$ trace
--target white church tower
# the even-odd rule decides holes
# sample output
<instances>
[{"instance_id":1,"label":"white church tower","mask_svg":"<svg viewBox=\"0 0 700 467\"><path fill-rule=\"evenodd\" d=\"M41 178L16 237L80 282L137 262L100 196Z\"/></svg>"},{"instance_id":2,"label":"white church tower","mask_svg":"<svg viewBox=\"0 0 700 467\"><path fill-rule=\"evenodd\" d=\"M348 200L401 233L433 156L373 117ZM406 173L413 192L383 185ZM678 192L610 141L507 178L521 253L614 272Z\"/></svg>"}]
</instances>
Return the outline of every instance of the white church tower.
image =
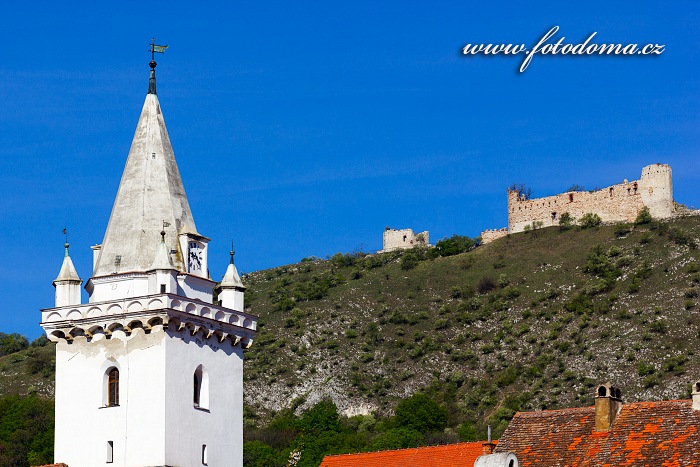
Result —
<instances>
[{"instance_id":1,"label":"white church tower","mask_svg":"<svg viewBox=\"0 0 700 467\"><path fill-rule=\"evenodd\" d=\"M80 303L80 280L68 253L67 243L62 267L54 283L56 290L56 307L42 310L42 325L48 337L56 343L55 440L55 460L73 467L118 466L242 466L243 350L252 344L258 318L243 311L244 288L232 260L220 286L217 303L212 303L216 283L210 279L208 265L208 238L198 233L183 186L156 93L155 63L152 59L148 91L102 244L94 247L93 275L87 282L88 303ZM164 50L151 43L152 53Z\"/></svg>"}]
</instances>

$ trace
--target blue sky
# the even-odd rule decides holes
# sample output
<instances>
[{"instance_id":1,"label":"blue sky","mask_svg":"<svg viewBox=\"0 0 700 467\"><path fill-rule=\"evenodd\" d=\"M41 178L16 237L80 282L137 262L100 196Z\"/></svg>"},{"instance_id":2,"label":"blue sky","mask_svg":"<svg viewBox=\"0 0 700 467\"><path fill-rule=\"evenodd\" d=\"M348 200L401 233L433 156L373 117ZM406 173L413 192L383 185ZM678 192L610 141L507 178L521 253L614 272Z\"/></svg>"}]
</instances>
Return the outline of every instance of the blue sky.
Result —
<instances>
[{"instance_id":1,"label":"blue sky","mask_svg":"<svg viewBox=\"0 0 700 467\"><path fill-rule=\"evenodd\" d=\"M238 269L250 271L296 262L306 256L380 249L383 227L428 229L433 241L454 234L477 236L482 229L506 226L506 187L515 181L527 184L537 196L555 194L576 183L591 189L639 177L642 166L660 161L673 167L675 200L700 207L700 131L699 40L700 3L676 1L672 7L649 1L530 2L261 2L209 2L204 6L188 2L14 2L3 6L0 22L0 234L4 249L0 272L0 288L4 302L2 331L39 336L39 309L54 305L52 282L62 262L63 226L69 228L72 257L83 280L91 276L91 246L101 242L147 88L150 37L171 47L158 58L158 94L199 232L211 238L210 267L213 279L220 279L227 263L230 240L236 243ZM525 56L464 58L459 52L467 43L534 43L555 24L567 43L579 44L596 30L595 43L664 43L666 52L656 57L536 56L524 74L517 71Z\"/></svg>"}]
</instances>

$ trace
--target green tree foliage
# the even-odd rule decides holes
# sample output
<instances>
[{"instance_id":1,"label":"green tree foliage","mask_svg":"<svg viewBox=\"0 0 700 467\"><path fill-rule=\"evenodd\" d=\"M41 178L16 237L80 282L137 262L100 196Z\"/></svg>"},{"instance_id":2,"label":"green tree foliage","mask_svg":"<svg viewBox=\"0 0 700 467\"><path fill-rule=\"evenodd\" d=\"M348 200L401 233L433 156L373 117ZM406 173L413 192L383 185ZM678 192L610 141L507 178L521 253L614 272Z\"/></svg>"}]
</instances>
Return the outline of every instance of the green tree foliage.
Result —
<instances>
[{"instance_id":1,"label":"green tree foliage","mask_svg":"<svg viewBox=\"0 0 700 467\"><path fill-rule=\"evenodd\" d=\"M420 432L424 433L441 430L446 426L447 420L447 411L446 407L439 404L423 393L418 393L410 397L399 402L395 410L395 422L398 427L408 428Z\"/></svg>"},{"instance_id":2,"label":"green tree foliage","mask_svg":"<svg viewBox=\"0 0 700 467\"><path fill-rule=\"evenodd\" d=\"M53 401L41 399L34 395L23 397L16 395L0 397L0 465L7 466L26 467L51 463L53 459L54 429L54 408Z\"/></svg>"},{"instance_id":3,"label":"green tree foliage","mask_svg":"<svg viewBox=\"0 0 700 467\"><path fill-rule=\"evenodd\" d=\"M448 409L426 394L419 393L397 403L394 417L377 421L374 416L357 416L350 418L341 417L333 401L323 400L298 416L290 408L281 412L264 428L250 428L245 432L244 463L245 467L287 467L291 455L298 456L297 467L317 467L325 455L386 449L394 449L420 446L431 440L431 433L440 432L448 425Z\"/></svg>"},{"instance_id":4,"label":"green tree foliage","mask_svg":"<svg viewBox=\"0 0 700 467\"><path fill-rule=\"evenodd\" d=\"M415 268L418 264L421 259L417 251L414 249L408 251L402 255L400 265L401 265L401 269L406 270L410 270Z\"/></svg>"},{"instance_id":5,"label":"green tree foliage","mask_svg":"<svg viewBox=\"0 0 700 467\"><path fill-rule=\"evenodd\" d=\"M26 349L29 345L28 341L26 337L17 333L8 334L0 332L0 356L3 356Z\"/></svg>"},{"instance_id":6,"label":"green tree foliage","mask_svg":"<svg viewBox=\"0 0 700 467\"><path fill-rule=\"evenodd\" d=\"M594 213L585 213L581 218L579 222L580 226L584 229L596 227L600 225L602 221L599 215Z\"/></svg>"},{"instance_id":7,"label":"green tree foliage","mask_svg":"<svg viewBox=\"0 0 700 467\"><path fill-rule=\"evenodd\" d=\"M435 258L439 256L450 256L469 251L475 248L478 244L476 240L466 236L454 235L451 237L443 239L437 242L434 248L430 249L428 256L432 258Z\"/></svg>"},{"instance_id":8,"label":"green tree foliage","mask_svg":"<svg viewBox=\"0 0 700 467\"><path fill-rule=\"evenodd\" d=\"M561 214L559 221L560 230L563 231L567 230L571 228L575 220L575 219L569 212L565 212Z\"/></svg>"},{"instance_id":9,"label":"green tree foliage","mask_svg":"<svg viewBox=\"0 0 700 467\"><path fill-rule=\"evenodd\" d=\"M586 265L584 271L598 277L604 281L606 286L605 290L609 290L614 287L616 279L623 274L622 272L611 259L611 255L605 252L599 244L589 252L586 258Z\"/></svg>"},{"instance_id":10,"label":"green tree foliage","mask_svg":"<svg viewBox=\"0 0 700 467\"><path fill-rule=\"evenodd\" d=\"M649 208L645 206L639 212L635 220L635 224L640 225L644 224L648 224L652 222L652 217L650 213Z\"/></svg>"}]
</instances>

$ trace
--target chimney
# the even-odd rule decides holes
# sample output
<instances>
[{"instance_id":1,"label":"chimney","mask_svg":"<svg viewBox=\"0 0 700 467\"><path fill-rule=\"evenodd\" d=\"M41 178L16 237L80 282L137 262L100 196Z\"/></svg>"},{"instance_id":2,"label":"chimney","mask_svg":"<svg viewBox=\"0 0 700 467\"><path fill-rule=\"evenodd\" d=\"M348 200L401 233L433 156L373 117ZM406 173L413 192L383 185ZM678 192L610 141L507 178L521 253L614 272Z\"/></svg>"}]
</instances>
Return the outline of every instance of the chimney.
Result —
<instances>
[{"instance_id":1,"label":"chimney","mask_svg":"<svg viewBox=\"0 0 700 467\"><path fill-rule=\"evenodd\" d=\"M622 407L621 390L608 383L598 387L595 396L595 431L606 431L612 428L615 419Z\"/></svg>"},{"instance_id":2,"label":"chimney","mask_svg":"<svg viewBox=\"0 0 700 467\"><path fill-rule=\"evenodd\" d=\"M693 410L700 410L700 382L697 382L693 384L692 398L692 406Z\"/></svg>"},{"instance_id":3,"label":"chimney","mask_svg":"<svg viewBox=\"0 0 700 467\"><path fill-rule=\"evenodd\" d=\"M492 438L491 427L489 424L488 429L488 440L487 442L482 444L482 455L488 455L492 454L495 448L496 444L492 442Z\"/></svg>"}]
</instances>

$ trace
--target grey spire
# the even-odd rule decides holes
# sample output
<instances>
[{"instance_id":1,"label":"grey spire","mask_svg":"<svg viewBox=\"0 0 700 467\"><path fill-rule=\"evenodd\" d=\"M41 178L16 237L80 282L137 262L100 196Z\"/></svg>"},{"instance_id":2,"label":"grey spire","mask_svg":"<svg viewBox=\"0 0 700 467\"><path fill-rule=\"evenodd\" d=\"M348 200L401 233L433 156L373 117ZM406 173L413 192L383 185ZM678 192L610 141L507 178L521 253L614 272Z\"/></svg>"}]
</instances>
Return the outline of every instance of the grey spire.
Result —
<instances>
[{"instance_id":1,"label":"grey spire","mask_svg":"<svg viewBox=\"0 0 700 467\"><path fill-rule=\"evenodd\" d=\"M127 272L144 272L150 269L153 259L153 253L159 249L158 233L162 230L167 232L166 247L168 252L174 251L179 253L174 259L176 269L185 272L185 267L178 246L178 235L182 233L197 233L194 221L177 165L157 96L149 91L140 116L100 252L93 275L94 277Z\"/></svg>"},{"instance_id":2,"label":"grey spire","mask_svg":"<svg viewBox=\"0 0 700 467\"><path fill-rule=\"evenodd\" d=\"M155 258L149 270L168 270L175 269L173 265L166 245L165 238L165 232L164 229L161 233L161 241L156 252Z\"/></svg>"},{"instance_id":3,"label":"grey spire","mask_svg":"<svg viewBox=\"0 0 700 467\"><path fill-rule=\"evenodd\" d=\"M235 252L233 248L233 242L232 247L230 251L230 263L219 285L225 288L233 288L246 289L242 282L239 275L236 267L234 263L234 258Z\"/></svg>"},{"instance_id":4,"label":"grey spire","mask_svg":"<svg viewBox=\"0 0 700 467\"><path fill-rule=\"evenodd\" d=\"M68 252L69 244L65 242L64 249L65 247L64 259L58 277L54 280L54 284L61 282L83 282L79 277L71 259Z\"/></svg>"}]
</instances>

